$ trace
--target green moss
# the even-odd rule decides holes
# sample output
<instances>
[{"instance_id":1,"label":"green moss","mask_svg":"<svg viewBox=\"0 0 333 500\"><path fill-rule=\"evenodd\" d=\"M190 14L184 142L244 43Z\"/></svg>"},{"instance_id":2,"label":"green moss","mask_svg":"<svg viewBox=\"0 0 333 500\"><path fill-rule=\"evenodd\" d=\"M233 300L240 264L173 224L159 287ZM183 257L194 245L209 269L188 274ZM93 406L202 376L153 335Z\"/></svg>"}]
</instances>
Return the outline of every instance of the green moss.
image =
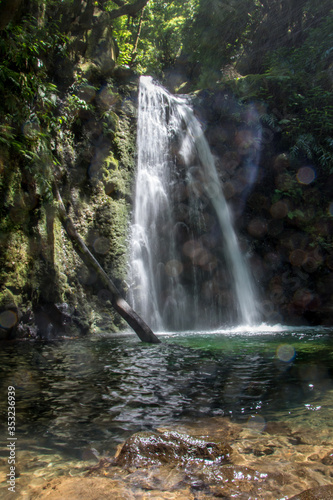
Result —
<instances>
[{"instance_id":1,"label":"green moss","mask_svg":"<svg viewBox=\"0 0 333 500\"><path fill-rule=\"evenodd\" d=\"M56 276L58 293L60 302L66 302L66 298L71 294L70 279L75 271L76 266L73 251L68 245L67 237L63 232L61 223L57 217L54 221L53 231L54 239L54 268Z\"/></svg>"},{"instance_id":2,"label":"green moss","mask_svg":"<svg viewBox=\"0 0 333 500\"><path fill-rule=\"evenodd\" d=\"M134 128L134 125L129 116L122 114L119 120L119 125L115 135L115 142L122 165L128 170L133 170L135 163L134 161L136 145L135 143L136 137L136 132Z\"/></svg>"},{"instance_id":3,"label":"green moss","mask_svg":"<svg viewBox=\"0 0 333 500\"><path fill-rule=\"evenodd\" d=\"M106 173L111 170L118 170L119 168L119 162L114 156L113 152L111 152L108 157L104 160L105 165L105 169Z\"/></svg>"},{"instance_id":4,"label":"green moss","mask_svg":"<svg viewBox=\"0 0 333 500\"><path fill-rule=\"evenodd\" d=\"M129 204L123 199L113 199L104 195L103 201L97 209L93 223L90 226L86 239L87 243L103 267L118 284L122 284L126 276L127 258L127 241L129 210Z\"/></svg>"},{"instance_id":5,"label":"green moss","mask_svg":"<svg viewBox=\"0 0 333 500\"><path fill-rule=\"evenodd\" d=\"M107 135L111 130L113 132L119 128L119 117L115 112L110 109L107 109L103 114L103 120L104 130Z\"/></svg>"},{"instance_id":6,"label":"green moss","mask_svg":"<svg viewBox=\"0 0 333 500\"><path fill-rule=\"evenodd\" d=\"M20 199L22 195L21 191L22 173L20 170L18 165L11 163L5 168L4 173L2 177L1 186L4 190L3 195L4 193L3 202L3 206L7 208L16 204L20 202Z\"/></svg>"},{"instance_id":7,"label":"green moss","mask_svg":"<svg viewBox=\"0 0 333 500\"><path fill-rule=\"evenodd\" d=\"M3 256L5 264L2 268L0 274L0 280L5 286L19 291L24 288L28 281L29 277L29 270L31 266L31 257L29 251L29 240L26 235L24 235L22 231L17 231L8 235L7 246Z\"/></svg>"},{"instance_id":8,"label":"green moss","mask_svg":"<svg viewBox=\"0 0 333 500\"><path fill-rule=\"evenodd\" d=\"M121 171L119 168L119 162L114 157L112 152L106 159L103 166L102 171L103 181L105 193L110 196L119 198L131 195L130 194L130 185L128 172L123 169Z\"/></svg>"},{"instance_id":9,"label":"green moss","mask_svg":"<svg viewBox=\"0 0 333 500\"><path fill-rule=\"evenodd\" d=\"M0 310L3 309L15 309L19 307L21 305L22 301L22 297L19 295L15 295L7 288L4 289L4 290L0 292Z\"/></svg>"},{"instance_id":10,"label":"green moss","mask_svg":"<svg viewBox=\"0 0 333 500\"><path fill-rule=\"evenodd\" d=\"M123 200L116 201L111 199L111 212L112 216L111 221L111 236L113 237L114 245L114 250L116 255L123 254L126 249L126 235L128 223L129 208L127 203Z\"/></svg>"}]
</instances>

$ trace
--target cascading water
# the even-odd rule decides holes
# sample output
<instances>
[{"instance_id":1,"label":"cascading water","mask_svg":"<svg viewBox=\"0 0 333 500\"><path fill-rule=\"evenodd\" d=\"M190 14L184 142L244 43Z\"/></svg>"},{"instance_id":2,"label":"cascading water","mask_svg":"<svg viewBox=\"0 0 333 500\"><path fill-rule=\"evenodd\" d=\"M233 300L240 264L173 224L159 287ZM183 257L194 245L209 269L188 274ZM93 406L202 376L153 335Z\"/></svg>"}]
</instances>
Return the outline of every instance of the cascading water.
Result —
<instances>
[{"instance_id":1,"label":"cascading water","mask_svg":"<svg viewBox=\"0 0 333 500\"><path fill-rule=\"evenodd\" d=\"M138 157L133 220L130 247L130 273L129 300L136 311L156 330L180 330L202 328L212 328L227 322L253 324L257 319L253 286L234 231L229 210L223 194L213 158L199 122L196 118L186 98L172 95L149 77L140 77L137 152Z\"/></svg>"}]
</instances>

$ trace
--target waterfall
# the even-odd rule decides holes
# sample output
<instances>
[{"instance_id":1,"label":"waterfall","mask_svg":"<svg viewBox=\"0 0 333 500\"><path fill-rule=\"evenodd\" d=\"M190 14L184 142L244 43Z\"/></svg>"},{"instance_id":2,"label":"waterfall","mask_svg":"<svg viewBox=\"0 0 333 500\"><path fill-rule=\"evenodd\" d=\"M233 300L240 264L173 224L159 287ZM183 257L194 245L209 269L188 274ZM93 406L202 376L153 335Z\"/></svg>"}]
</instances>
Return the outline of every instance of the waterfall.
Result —
<instances>
[{"instance_id":1,"label":"waterfall","mask_svg":"<svg viewBox=\"0 0 333 500\"><path fill-rule=\"evenodd\" d=\"M234 323L253 324L257 319L253 286L233 228L231 215L223 194L214 160L200 125L186 97L172 95L150 77L140 77L137 143L137 168L133 217L131 230L129 288L128 299L134 308L153 329L160 330L180 330L204 328L208 329L230 322Z\"/></svg>"}]
</instances>

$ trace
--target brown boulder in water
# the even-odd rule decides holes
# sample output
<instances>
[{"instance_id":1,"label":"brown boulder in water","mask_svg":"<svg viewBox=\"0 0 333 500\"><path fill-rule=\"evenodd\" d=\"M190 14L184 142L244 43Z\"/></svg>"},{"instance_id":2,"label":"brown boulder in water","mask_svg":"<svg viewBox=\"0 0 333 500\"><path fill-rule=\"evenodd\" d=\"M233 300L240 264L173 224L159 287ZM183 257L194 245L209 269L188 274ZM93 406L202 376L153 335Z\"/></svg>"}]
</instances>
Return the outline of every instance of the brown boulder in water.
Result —
<instances>
[{"instance_id":1,"label":"brown boulder in water","mask_svg":"<svg viewBox=\"0 0 333 500\"><path fill-rule=\"evenodd\" d=\"M187 462L192 460L206 460L218 463L228 463L230 460L231 447L226 444L210 442L177 432L167 432L143 432L135 434L126 441L116 456L113 464L124 468L143 467L150 465L158 465Z\"/></svg>"}]
</instances>

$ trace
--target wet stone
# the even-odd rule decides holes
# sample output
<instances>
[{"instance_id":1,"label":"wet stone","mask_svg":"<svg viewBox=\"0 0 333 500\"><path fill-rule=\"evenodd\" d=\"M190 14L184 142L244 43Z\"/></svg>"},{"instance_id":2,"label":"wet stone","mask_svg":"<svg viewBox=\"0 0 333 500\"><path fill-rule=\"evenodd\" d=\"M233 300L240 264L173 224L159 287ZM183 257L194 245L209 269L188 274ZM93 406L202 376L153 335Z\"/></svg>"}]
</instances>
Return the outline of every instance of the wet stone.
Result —
<instances>
[{"instance_id":1,"label":"wet stone","mask_svg":"<svg viewBox=\"0 0 333 500\"><path fill-rule=\"evenodd\" d=\"M226 444L210 442L177 432L167 432L162 433L152 432L146 432L138 433L129 438L124 444L117 455L113 463L115 465L127 468L137 468L149 465L176 464L190 463L188 461L208 461L216 463L227 463L230 461L231 447Z\"/></svg>"},{"instance_id":2,"label":"wet stone","mask_svg":"<svg viewBox=\"0 0 333 500\"><path fill-rule=\"evenodd\" d=\"M173 491L177 491L184 488L186 486L185 473L165 466L161 468L152 466L149 470L144 469L136 471L128 476L127 475L127 480L131 487L132 488L139 488L145 490Z\"/></svg>"},{"instance_id":3,"label":"wet stone","mask_svg":"<svg viewBox=\"0 0 333 500\"><path fill-rule=\"evenodd\" d=\"M54 456L50 463L42 453L36 461L33 453L18 457L23 468L26 461L33 462L37 468L31 478L32 468L22 473L19 482L26 499L35 498L92 500L96 498L115 500L211 500L215 498L273 500L280 498L302 500L321 500L332 499L332 435L328 428L317 429L318 419L316 415L316 425L306 426L292 420L267 422L264 429L257 431L247 425L232 422L224 417L203 418L192 424L187 423L176 427L163 427L154 432L141 432L130 437L119 449L114 457L103 457L98 464L72 462L62 466L62 461ZM305 443L307 436L311 436L311 443Z\"/></svg>"}]
</instances>

